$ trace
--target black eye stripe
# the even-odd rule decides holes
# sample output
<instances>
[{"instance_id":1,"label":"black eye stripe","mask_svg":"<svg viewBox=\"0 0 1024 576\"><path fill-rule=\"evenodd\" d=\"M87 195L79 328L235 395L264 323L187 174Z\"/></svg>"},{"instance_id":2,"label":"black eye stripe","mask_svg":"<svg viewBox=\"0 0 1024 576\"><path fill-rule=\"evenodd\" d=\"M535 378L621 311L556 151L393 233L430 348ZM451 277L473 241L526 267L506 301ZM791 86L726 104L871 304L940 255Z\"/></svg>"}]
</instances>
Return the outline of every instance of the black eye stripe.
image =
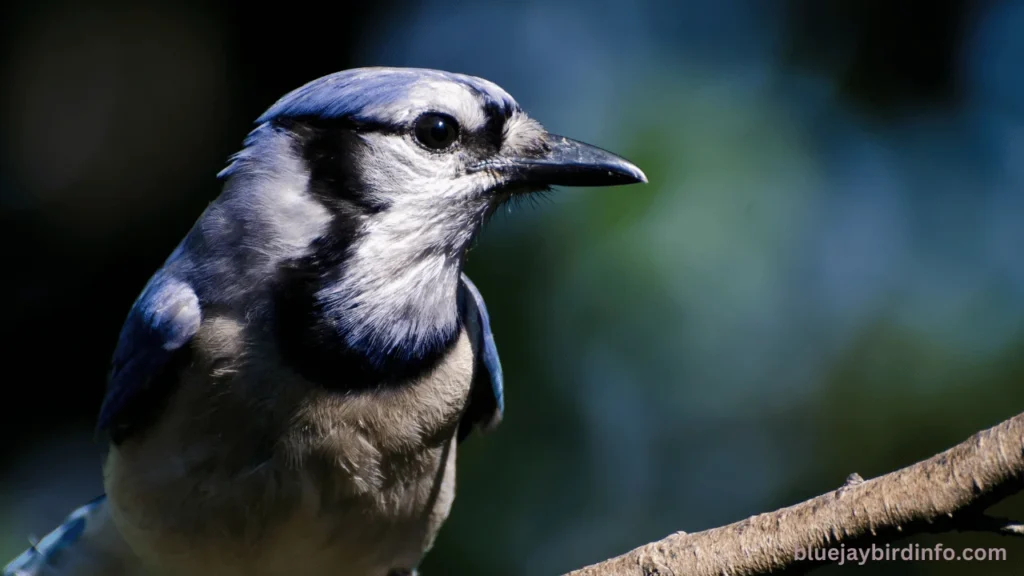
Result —
<instances>
[{"instance_id":1,"label":"black eye stripe","mask_svg":"<svg viewBox=\"0 0 1024 576\"><path fill-rule=\"evenodd\" d=\"M359 130L350 118L329 119L310 116L281 118L273 120L276 126L293 134L293 145L299 156L303 158L309 171L309 192L318 199L335 215L344 214L351 216L377 213L385 208L384 204L365 194L366 186L360 179L360 171L355 167L357 149L362 145L356 134Z\"/></svg>"},{"instance_id":2,"label":"black eye stripe","mask_svg":"<svg viewBox=\"0 0 1024 576\"><path fill-rule=\"evenodd\" d=\"M484 111L487 119L485 124L481 132L481 137L496 150L500 148L504 135L504 130L507 119L511 116L512 110L508 107L504 107L493 101L489 101L484 107Z\"/></svg>"},{"instance_id":3,"label":"black eye stripe","mask_svg":"<svg viewBox=\"0 0 1024 576\"><path fill-rule=\"evenodd\" d=\"M428 111L412 120L398 123L348 116L329 118L318 116L304 116L282 117L274 119L272 123L287 129L304 125L327 131L342 130L352 134L367 134L372 133L393 136L409 136L416 140L416 123L427 114L436 114L451 118L458 124L454 118L442 112ZM514 105L486 98L481 106L486 118L484 125L471 131L459 126L458 133L459 148L478 158L486 158L499 152L504 140L504 132L507 121L518 110Z\"/></svg>"}]
</instances>

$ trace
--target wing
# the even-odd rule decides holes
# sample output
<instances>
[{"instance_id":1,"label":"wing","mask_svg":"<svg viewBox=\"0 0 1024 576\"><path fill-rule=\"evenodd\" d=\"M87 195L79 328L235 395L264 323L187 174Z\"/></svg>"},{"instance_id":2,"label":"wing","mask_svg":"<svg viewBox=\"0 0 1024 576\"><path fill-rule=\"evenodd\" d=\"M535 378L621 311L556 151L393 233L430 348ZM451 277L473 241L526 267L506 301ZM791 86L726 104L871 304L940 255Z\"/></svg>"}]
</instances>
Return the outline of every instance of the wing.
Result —
<instances>
[{"instance_id":1,"label":"wing","mask_svg":"<svg viewBox=\"0 0 1024 576\"><path fill-rule=\"evenodd\" d=\"M489 318L483 298L475 286L466 275L462 273L459 288L459 298L463 324L467 329L474 340L477 353L468 407L460 423L458 435L460 441L464 440L475 426L487 431L496 427L502 419L504 406L503 391L503 375L497 350L489 322Z\"/></svg>"},{"instance_id":2,"label":"wing","mask_svg":"<svg viewBox=\"0 0 1024 576\"><path fill-rule=\"evenodd\" d=\"M97 576L113 574L128 575L141 573L139 563L114 526L109 513L104 495L70 513L63 523L5 566L2 572L2 576Z\"/></svg>"},{"instance_id":3,"label":"wing","mask_svg":"<svg viewBox=\"0 0 1024 576\"><path fill-rule=\"evenodd\" d=\"M188 283L177 278L165 268L155 274L134 304L122 328L114 355L106 394L99 416L98 429L109 433L111 440L116 444L158 416L157 412L173 390L176 370L171 369L183 360L188 344L198 331L201 320L200 304L196 294Z\"/></svg>"}]
</instances>

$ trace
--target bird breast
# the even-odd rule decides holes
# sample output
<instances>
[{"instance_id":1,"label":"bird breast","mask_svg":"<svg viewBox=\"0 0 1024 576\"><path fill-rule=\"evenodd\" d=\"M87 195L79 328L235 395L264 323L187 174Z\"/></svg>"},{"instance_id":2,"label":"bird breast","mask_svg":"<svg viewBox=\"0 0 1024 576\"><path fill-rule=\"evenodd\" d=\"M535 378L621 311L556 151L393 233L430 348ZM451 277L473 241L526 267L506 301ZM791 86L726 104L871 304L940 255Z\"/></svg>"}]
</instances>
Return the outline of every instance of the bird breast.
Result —
<instances>
[{"instance_id":1,"label":"bird breast","mask_svg":"<svg viewBox=\"0 0 1024 576\"><path fill-rule=\"evenodd\" d=\"M309 383L281 368L272 352L253 353L259 338L234 321L214 318L205 320L194 344L195 358L157 424L145 434L112 448L104 472L114 521L129 544L148 564L161 567L160 574L276 576L280 575L385 576L390 570L413 568L432 544L454 501L456 429L468 401L475 353L465 331L443 360L429 372L406 384L359 392L335 392Z\"/></svg>"}]
</instances>

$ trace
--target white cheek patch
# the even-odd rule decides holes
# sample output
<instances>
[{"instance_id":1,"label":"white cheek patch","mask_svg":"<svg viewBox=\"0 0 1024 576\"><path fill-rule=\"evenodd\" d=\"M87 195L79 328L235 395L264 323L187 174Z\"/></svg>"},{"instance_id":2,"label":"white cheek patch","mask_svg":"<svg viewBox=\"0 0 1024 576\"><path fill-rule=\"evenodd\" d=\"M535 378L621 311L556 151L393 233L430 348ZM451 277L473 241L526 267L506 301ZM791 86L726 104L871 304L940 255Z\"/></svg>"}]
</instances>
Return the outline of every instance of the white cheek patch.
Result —
<instances>
[{"instance_id":1,"label":"white cheek patch","mask_svg":"<svg viewBox=\"0 0 1024 576\"><path fill-rule=\"evenodd\" d=\"M367 189L366 193L374 199L400 209L413 205L422 204L425 209L435 208L445 215L451 211L443 204L467 192L458 180L463 170L460 157L456 154L439 154L428 152L414 142L407 135L364 134L363 142L367 145L359 163L363 168L360 177Z\"/></svg>"},{"instance_id":2,"label":"white cheek patch","mask_svg":"<svg viewBox=\"0 0 1024 576\"><path fill-rule=\"evenodd\" d=\"M339 282L316 295L344 328L350 345L363 350L416 350L444 337L457 327L456 293L462 254L483 222L489 203L485 190L494 184L481 175L460 176L457 155L433 154L423 150L402 135L368 134L363 137L367 147L360 163L363 168L361 179L376 200L385 206L384 210L367 219L345 265L343 275Z\"/></svg>"}]
</instances>

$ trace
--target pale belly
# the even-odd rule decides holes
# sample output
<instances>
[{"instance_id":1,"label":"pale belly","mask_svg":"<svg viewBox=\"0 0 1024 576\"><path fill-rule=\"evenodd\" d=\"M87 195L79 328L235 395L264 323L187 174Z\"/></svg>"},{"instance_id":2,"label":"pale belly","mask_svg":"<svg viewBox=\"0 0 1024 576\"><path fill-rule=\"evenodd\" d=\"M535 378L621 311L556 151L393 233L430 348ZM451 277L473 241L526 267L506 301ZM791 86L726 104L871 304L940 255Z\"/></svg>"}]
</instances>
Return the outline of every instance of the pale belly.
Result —
<instances>
[{"instance_id":1,"label":"pale belly","mask_svg":"<svg viewBox=\"0 0 1024 576\"><path fill-rule=\"evenodd\" d=\"M176 513L165 499L145 501L145 495L122 489L110 493L111 511L116 525L129 544L157 576L386 576L390 573L415 568L431 546L454 501L455 473L455 445L454 439L444 448L418 462L426 473L412 480L390 484L374 494L328 498L311 478L295 486L283 486L280 481L267 479L267 498L281 497L281 507L264 500L263 510L221 510L221 505L235 506L230 491L220 503L213 497L198 497L181 503L181 507L195 507L187 516L197 518L208 515L209 522L182 530L195 520L188 519L169 522L157 515ZM108 479L118 475L113 457L108 465Z\"/></svg>"},{"instance_id":2,"label":"pale belly","mask_svg":"<svg viewBox=\"0 0 1024 576\"><path fill-rule=\"evenodd\" d=\"M399 388L355 395L329 393L280 370L274 358L251 357L245 365L218 377L213 362L200 357L180 380L176 393L159 421L144 436L111 449L104 472L112 519L131 548L161 576L386 576L390 571L415 568L432 544L454 501L456 431L468 399L473 368L473 349L465 331L447 357L433 371ZM211 342L229 332L226 319L200 331L201 350L215 350ZM252 401L272 397L271 404Z\"/></svg>"}]
</instances>

